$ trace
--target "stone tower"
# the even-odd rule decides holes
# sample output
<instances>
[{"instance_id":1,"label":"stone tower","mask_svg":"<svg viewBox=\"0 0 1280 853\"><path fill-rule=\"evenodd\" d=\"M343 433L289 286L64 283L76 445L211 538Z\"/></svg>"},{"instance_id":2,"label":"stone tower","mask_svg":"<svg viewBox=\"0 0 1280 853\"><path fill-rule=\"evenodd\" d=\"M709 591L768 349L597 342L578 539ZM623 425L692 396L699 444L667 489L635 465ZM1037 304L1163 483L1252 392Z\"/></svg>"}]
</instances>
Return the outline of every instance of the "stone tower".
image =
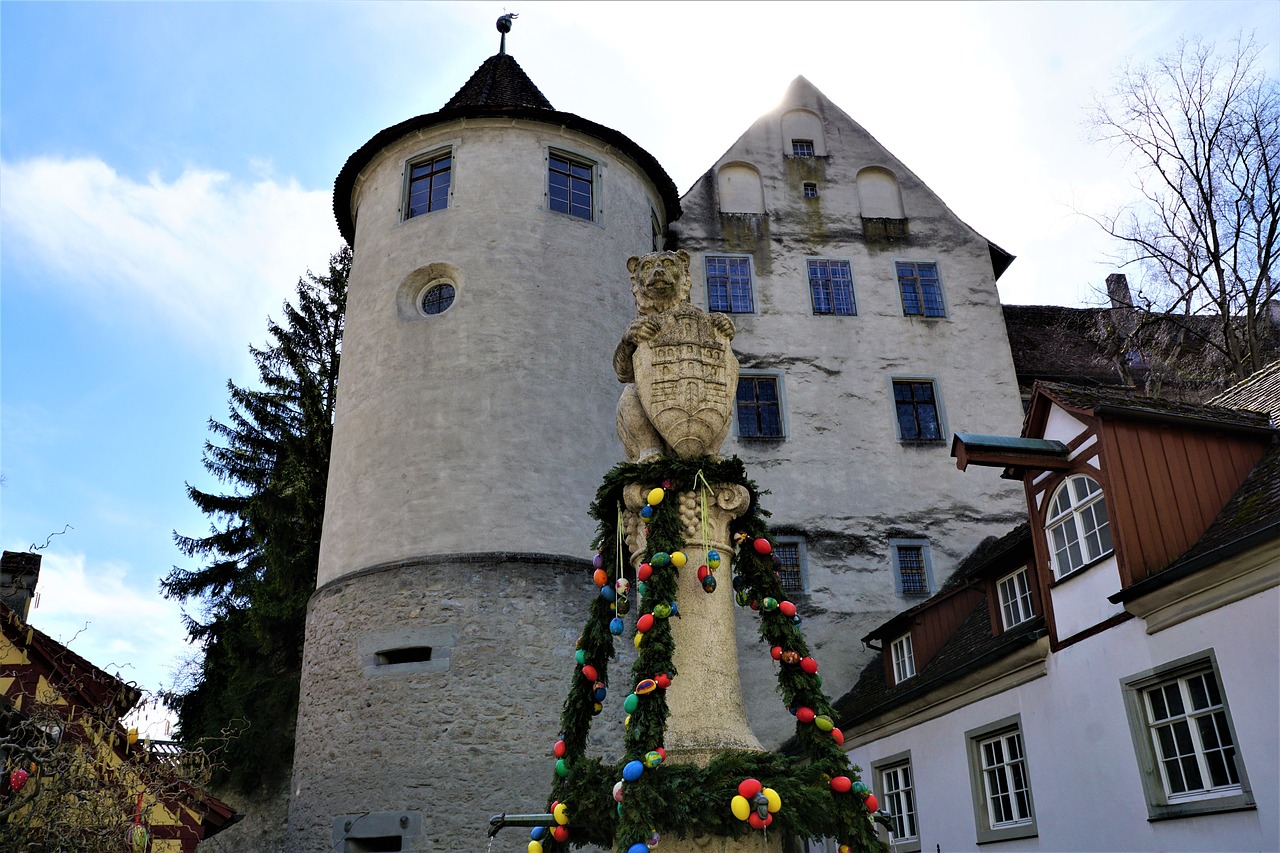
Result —
<instances>
[{"instance_id":1,"label":"stone tower","mask_svg":"<svg viewBox=\"0 0 1280 853\"><path fill-rule=\"evenodd\" d=\"M341 233L354 249L317 592L310 602L289 819L289 850L454 850L475 848L490 813L543 809L547 781L536 760L554 740L564 670L592 593L585 551L595 534L585 510L602 476L621 456L613 428L618 386L607 358L634 311L625 276L627 257L659 248L667 226L680 212L675 185L654 158L621 133L554 108L505 50L487 60L443 108L380 131L348 160L335 182L334 206Z\"/></svg>"}]
</instances>

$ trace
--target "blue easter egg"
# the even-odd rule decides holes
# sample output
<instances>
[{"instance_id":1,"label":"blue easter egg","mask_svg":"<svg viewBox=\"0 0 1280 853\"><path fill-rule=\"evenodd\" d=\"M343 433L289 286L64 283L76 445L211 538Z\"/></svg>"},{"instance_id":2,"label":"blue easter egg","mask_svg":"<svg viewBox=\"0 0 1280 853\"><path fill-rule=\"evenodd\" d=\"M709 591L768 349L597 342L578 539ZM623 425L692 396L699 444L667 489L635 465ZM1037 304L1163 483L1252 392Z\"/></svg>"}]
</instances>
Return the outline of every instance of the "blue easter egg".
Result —
<instances>
[{"instance_id":1,"label":"blue easter egg","mask_svg":"<svg viewBox=\"0 0 1280 853\"><path fill-rule=\"evenodd\" d=\"M656 568L662 568L669 564L670 560L670 555L665 552L656 552L650 560L651 565Z\"/></svg>"},{"instance_id":2,"label":"blue easter egg","mask_svg":"<svg viewBox=\"0 0 1280 853\"><path fill-rule=\"evenodd\" d=\"M646 505L641 509L640 513L641 517L647 520L652 518L654 514L654 510L652 506Z\"/></svg>"},{"instance_id":3,"label":"blue easter egg","mask_svg":"<svg viewBox=\"0 0 1280 853\"><path fill-rule=\"evenodd\" d=\"M547 831L546 827L539 826L531 829L530 834L531 840L539 841L547 835Z\"/></svg>"},{"instance_id":4,"label":"blue easter egg","mask_svg":"<svg viewBox=\"0 0 1280 853\"><path fill-rule=\"evenodd\" d=\"M624 624L622 619L618 617L614 617L610 623L610 632L614 635L619 637L622 633L624 628Z\"/></svg>"},{"instance_id":5,"label":"blue easter egg","mask_svg":"<svg viewBox=\"0 0 1280 853\"><path fill-rule=\"evenodd\" d=\"M720 567L722 558L718 552L715 549L708 551L706 556L707 564L712 570Z\"/></svg>"},{"instance_id":6,"label":"blue easter egg","mask_svg":"<svg viewBox=\"0 0 1280 853\"><path fill-rule=\"evenodd\" d=\"M627 763L623 769L623 777L625 781L635 781L639 779L643 773L644 769L643 763L638 760L634 760Z\"/></svg>"},{"instance_id":7,"label":"blue easter egg","mask_svg":"<svg viewBox=\"0 0 1280 853\"><path fill-rule=\"evenodd\" d=\"M632 845L628 848L627 853L649 853L649 846L644 843L637 843Z\"/></svg>"},{"instance_id":8,"label":"blue easter egg","mask_svg":"<svg viewBox=\"0 0 1280 853\"><path fill-rule=\"evenodd\" d=\"M601 588L601 596L607 601L612 602L616 600L617 596L615 589L611 586L606 586Z\"/></svg>"}]
</instances>

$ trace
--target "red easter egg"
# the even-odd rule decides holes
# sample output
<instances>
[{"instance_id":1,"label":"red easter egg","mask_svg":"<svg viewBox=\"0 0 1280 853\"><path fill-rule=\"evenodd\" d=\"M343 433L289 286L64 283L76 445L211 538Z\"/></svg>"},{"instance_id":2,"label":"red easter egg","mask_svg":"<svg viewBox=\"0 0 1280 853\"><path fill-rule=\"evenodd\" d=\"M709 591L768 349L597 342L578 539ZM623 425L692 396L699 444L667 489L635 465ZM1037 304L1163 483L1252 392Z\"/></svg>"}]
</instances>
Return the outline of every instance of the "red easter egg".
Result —
<instances>
[{"instance_id":1,"label":"red easter egg","mask_svg":"<svg viewBox=\"0 0 1280 853\"><path fill-rule=\"evenodd\" d=\"M664 748L660 746L654 751L659 753L663 760L665 760L667 756Z\"/></svg>"},{"instance_id":2,"label":"red easter egg","mask_svg":"<svg viewBox=\"0 0 1280 853\"><path fill-rule=\"evenodd\" d=\"M873 813L878 810L878 800L874 794L868 794L868 795L865 801L868 811Z\"/></svg>"},{"instance_id":3,"label":"red easter egg","mask_svg":"<svg viewBox=\"0 0 1280 853\"><path fill-rule=\"evenodd\" d=\"M750 800L763 789L762 783L753 778L747 778L740 783L738 787L738 793L746 799Z\"/></svg>"},{"instance_id":4,"label":"red easter egg","mask_svg":"<svg viewBox=\"0 0 1280 853\"><path fill-rule=\"evenodd\" d=\"M700 565L697 571L697 577L700 583L710 574L710 568L706 565Z\"/></svg>"},{"instance_id":5,"label":"red easter egg","mask_svg":"<svg viewBox=\"0 0 1280 853\"><path fill-rule=\"evenodd\" d=\"M569 836L569 830L567 826L563 825L558 825L551 830L552 837L557 841L562 842L567 840Z\"/></svg>"},{"instance_id":6,"label":"red easter egg","mask_svg":"<svg viewBox=\"0 0 1280 853\"><path fill-rule=\"evenodd\" d=\"M769 541L763 538L757 538L754 542L754 547L757 552L762 555L769 555L772 551L772 547Z\"/></svg>"},{"instance_id":7,"label":"red easter egg","mask_svg":"<svg viewBox=\"0 0 1280 853\"><path fill-rule=\"evenodd\" d=\"M850 778L846 776L838 776L831 779L830 786L834 791L842 793L850 791L852 786L852 782Z\"/></svg>"},{"instance_id":8,"label":"red easter egg","mask_svg":"<svg viewBox=\"0 0 1280 853\"><path fill-rule=\"evenodd\" d=\"M637 577L639 581L647 581L651 577L653 570L651 565L647 562L640 565L637 572Z\"/></svg>"},{"instance_id":9,"label":"red easter egg","mask_svg":"<svg viewBox=\"0 0 1280 853\"><path fill-rule=\"evenodd\" d=\"M584 678L589 681L594 683L598 678L598 673L595 667L588 665L584 665L581 670Z\"/></svg>"},{"instance_id":10,"label":"red easter egg","mask_svg":"<svg viewBox=\"0 0 1280 853\"><path fill-rule=\"evenodd\" d=\"M770 651L771 657L775 660L780 660L782 656L783 651L781 646L773 646Z\"/></svg>"},{"instance_id":11,"label":"red easter egg","mask_svg":"<svg viewBox=\"0 0 1280 853\"><path fill-rule=\"evenodd\" d=\"M748 820L751 827L755 829L764 829L767 824L759 815L754 812L752 812L749 816Z\"/></svg>"},{"instance_id":12,"label":"red easter egg","mask_svg":"<svg viewBox=\"0 0 1280 853\"><path fill-rule=\"evenodd\" d=\"M842 745L844 741L844 736L842 732L839 728L833 728L831 731L831 735L838 745Z\"/></svg>"},{"instance_id":13,"label":"red easter egg","mask_svg":"<svg viewBox=\"0 0 1280 853\"><path fill-rule=\"evenodd\" d=\"M788 617L793 617L796 613L796 608L793 602L787 601L783 601L779 603L779 611L784 615Z\"/></svg>"},{"instance_id":14,"label":"red easter egg","mask_svg":"<svg viewBox=\"0 0 1280 853\"><path fill-rule=\"evenodd\" d=\"M654 626L654 618L651 613L647 613L640 616L637 621L637 630L641 633L646 633Z\"/></svg>"},{"instance_id":15,"label":"red easter egg","mask_svg":"<svg viewBox=\"0 0 1280 853\"><path fill-rule=\"evenodd\" d=\"M16 768L11 772L9 781L11 789L16 792L21 790L25 785L29 777L28 771L21 768Z\"/></svg>"},{"instance_id":16,"label":"red easter egg","mask_svg":"<svg viewBox=\"0 0 1280 853\"><path fill-rule=\"evenodd\" d=\"M556 741L553 747L553 755L557 758L563 758L567 749L565 741L561 739Z\"/></svg>"},{"instance_id":17,"label":"red easter egg","mask_svg":"<svg viewBox=\"0 0 1280 853\"><path fill-rule=\"evenodd\" d=\"M818 664L816 660L811 657L803 657L800 662L801 669L808 674L815 674L818 670Z\"/></svg>"},{"instance_id":18,"label":"red easter egg","mask_svg":"<svg viewBox=\"0 0 1280 853\"><path fill-rule=\"evenodd\" d=\"M608 574L602 569L596 569L593 574L593 581L597 586L602 587L608 582Z\"/></svg>"},{"instance_id":19,"label":"red easter egg","mask_svg":"<svg viewBox=\"0 0 1280 853\"><path fill-rule=\"evenodd\" d=\"M797 708L796 717L801 723L811 723L815 720L816 715L813 709L806 707Z\"/></svg>"},{"instance_id":20,"label":"red easter egg","mask_svg":"<svg viewBox=\"0 0 1280 853\"><path fill-rule=\"evenodd\" d=\"M668 673L662 673L657 675L654 679L660 689L666 689L670 686L672 681Z\"/></svg>"}]
</instances>

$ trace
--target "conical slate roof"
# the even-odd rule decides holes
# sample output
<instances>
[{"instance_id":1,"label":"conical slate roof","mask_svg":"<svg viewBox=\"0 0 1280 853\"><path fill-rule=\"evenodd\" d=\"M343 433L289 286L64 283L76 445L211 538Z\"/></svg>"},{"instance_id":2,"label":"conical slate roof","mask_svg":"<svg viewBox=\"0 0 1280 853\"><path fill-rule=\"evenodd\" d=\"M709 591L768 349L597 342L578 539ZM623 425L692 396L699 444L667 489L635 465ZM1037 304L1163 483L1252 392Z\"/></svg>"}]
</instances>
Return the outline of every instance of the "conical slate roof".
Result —
<instances>
[{"instance_id":1,"label":"conical slate roof","mask_svg":"<svg viewBox=\"0 0 1280 853\"><path fill-rule=\"evenodd\" d=\"M454 96L444 105L443 110L470 107L527 107L554 110L552 106L511 55L500 53L488 58Z\"/></svg>"}]
</instances>

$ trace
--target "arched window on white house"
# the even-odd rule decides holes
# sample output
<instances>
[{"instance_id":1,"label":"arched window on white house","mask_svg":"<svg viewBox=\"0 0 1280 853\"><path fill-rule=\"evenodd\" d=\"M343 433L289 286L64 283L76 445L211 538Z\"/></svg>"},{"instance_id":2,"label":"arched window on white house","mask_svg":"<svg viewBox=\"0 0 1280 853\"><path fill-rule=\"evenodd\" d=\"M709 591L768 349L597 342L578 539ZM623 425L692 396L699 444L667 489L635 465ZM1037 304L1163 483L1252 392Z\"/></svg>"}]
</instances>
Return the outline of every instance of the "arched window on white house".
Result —
<instances>
[{"instance_id":1,"label":"arched window on white house","mask_svg":"<svg viewBox=\"0 0 1280 853\"><path fill-rule=\"evenodd\" d=\"M1109 553L1114 550L1104 494L1099 484L1088 475L1072 475L1060 486L1051 499L1046 529L1051 555L1051 563L1056 579L1060 579Z\"/></svg>"},{"instance_id":2,"label":"arched window on white house","mask_svg":"<svg viewBox=\"0 0 1280 853\"><path fill-rule=\"evenodd\" d=\"M738 213L761 214L765 213L762 182L760 174L753 166L739 163L731 163L720 167L717 177L720 211L726 213Z\"/></svg>"}]
</instances>

